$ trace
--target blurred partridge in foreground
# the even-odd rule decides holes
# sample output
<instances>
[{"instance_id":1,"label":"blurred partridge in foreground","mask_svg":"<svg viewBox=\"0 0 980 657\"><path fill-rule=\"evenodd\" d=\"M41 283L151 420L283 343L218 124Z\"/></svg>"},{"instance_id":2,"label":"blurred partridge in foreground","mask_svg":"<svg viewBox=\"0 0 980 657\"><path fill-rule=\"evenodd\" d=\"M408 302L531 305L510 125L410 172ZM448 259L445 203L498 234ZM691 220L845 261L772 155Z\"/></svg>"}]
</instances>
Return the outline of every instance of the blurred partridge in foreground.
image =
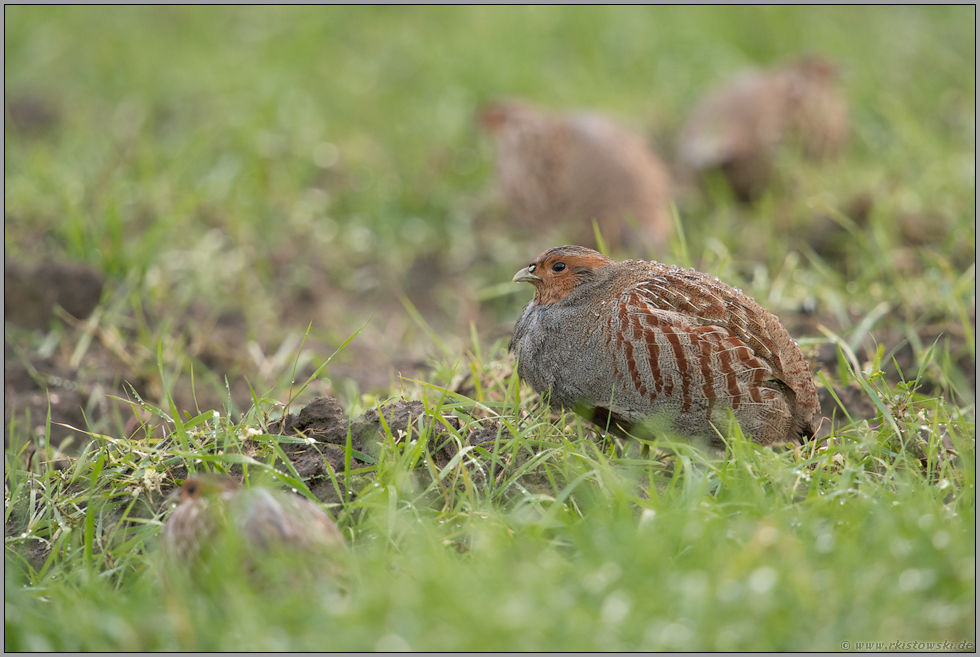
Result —
<instances>
[{"instance_id":1,"label":"blurred partridge in foreground","mask_svg":"<svg viewBox=\"0 0 980 657\"><path fill-rule=\"evenodd\" d=\"M790 66L741 74L729 84L709 94L698 104L681 132L678 150L681 167L689 174L698 174L711 169L722 169L736 195L744 201L758 197L768 183L778 148L787 143L800 146L804 155L813 159L820 159L839 153L846 143L849 127L847 103L839 88L836 66L824 59L812 56L802 58Z\"/></svg>"},{"instance_id":2,"label":"blurred partridge in foreground","mask_svg":"<svg viewBox=\"0 0 980 657\"><path fill-rule=\"evenodd\" d=\"M618 248L639 238L646 246L659 250L667 244L674 228L670 206L670 179L667 170L642 137L597 114L581 113L566 115L549 114L517 99L489 104L480 114L480 122L493 137L496 149L497 182L513 219L537 229L568 226L578 242L595 244L593 220L597 222L604 239L611 248Z\"/></svg>"},{"instance_id":3,"label":"blurred partridge in foreground","mask_svg":"<svg viewBox=\"0 0 980 657\"><path fill-rule=\"evenodd\" d=\"M736 288L697 271L640 260L615 261L595 251L579 246L559 246L546 251L512 280L534 284L535 296L524 310L515 327L510 349L518 355L518 374L554 404L580 412L598 425L626 431L645 420L667 420L666 429L722 445L713 425L724 434L731 410L746 434L762 445L801 441L813 435L820 408L810 370L800 350L778 319Z\"/></svg>"},{"instance_id":4,"label":"blurred partridge in foreground","mask_svg":"<svg viewBox=\"0 0 980 657\"><path fill-rule=\"evenodd\" d=\"M168 567L180 566L186 571L206 560L209 551L231 535L240 540L246 555L251 559L285 552L327 555L345 550L344 540L334 522L319 506L299 496L263 488L244 488L230 478L218 475L196 475L188 478L179 491L180 502L170 515L161 533L161 550Z\"/></svg>"}]
</instances>

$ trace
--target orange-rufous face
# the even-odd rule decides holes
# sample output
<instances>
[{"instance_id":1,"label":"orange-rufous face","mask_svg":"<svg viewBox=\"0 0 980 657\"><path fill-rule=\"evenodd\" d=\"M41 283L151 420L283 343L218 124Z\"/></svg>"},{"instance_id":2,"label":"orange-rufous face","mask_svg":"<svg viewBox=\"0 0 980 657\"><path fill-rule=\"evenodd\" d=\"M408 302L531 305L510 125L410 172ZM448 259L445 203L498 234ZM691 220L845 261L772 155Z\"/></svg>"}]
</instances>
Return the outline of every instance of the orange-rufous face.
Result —
<instances>
[{"instance_id":1,"label":"orange-rufous face","mask_svg":"<svg viewBox=\"0 0 980 657\"><path fill-rule=\"evenodd\" d=\"M614 261L594 250L579 246L560 246L545 251L533 262L516 274L512 280L516 282L528 282L534 285L536 290L535 300L540 304L550 304L561 300L571 293L581 280L589 275L593 270L613 263Z\"/></svg>"}]
</instances>

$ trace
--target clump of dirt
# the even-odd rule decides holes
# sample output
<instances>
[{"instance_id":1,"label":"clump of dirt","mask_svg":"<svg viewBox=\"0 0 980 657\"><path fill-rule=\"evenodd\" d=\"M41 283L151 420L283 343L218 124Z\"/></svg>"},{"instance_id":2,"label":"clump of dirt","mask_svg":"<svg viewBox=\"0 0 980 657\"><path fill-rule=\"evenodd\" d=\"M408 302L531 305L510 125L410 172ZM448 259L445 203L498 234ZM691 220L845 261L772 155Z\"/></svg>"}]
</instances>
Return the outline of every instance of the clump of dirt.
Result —
<instances>
[{"instance_id":1,"label":"clump of dirt","mask_svg":"<svg viewBox=\"0 0 980 657\"><path fill-rule=\"evenodd\" d=\"M481 428L477 428L470 432L467 438L468 445L479 446L483 446L496 442L499 436L500 442L504 442L514 438L507 427L497 422L487 422Z\"/></svg>"},{"instance_id":2,"label":"clump of dirt","mask_svg":"<svg viewBox=\"0 0 980 657\"><path fill-rule=\"evenodd\" d=\"M297 414L288 414L270 423L268 429L271 435L302 436L313 442L304 444L298 443L285 443L280 445L300 477L304 479L313 494L322 501L335 502L339 500L326 466L328 464L333 473L343 473L345 469L346 446L348 433L348 423L339 402L331 397L322 397L313 400ZM351 449L358 454L364 451L359 438L352 435ZM351 467L356 468L364 465L363 461L352 454Z\"/></svg>"},{"instance_id":3,"label":"clump of dirt","mask_svg":"<svg viewBox=\"0 0 980 657\"><path fill-rule=\"evenodd\" d=\"M347 440L348 424L338 401L332 397L322 397L313 400L297 414L287 414L269 424L270 433L281 435L302 435L318 442L336 445L345 445ZM351 437L356 444L355 449L361 450L360 440L355 436Z\"/></svg>"},{"instance_id":4,"label":"clump of dirt","mask_svg":"<svg viewBox=\"0 0 980 657\"><path fill-rule=\"evenodd\" d=\"M348 422L338 401L331 397L322 397L313 400L298 413L286 415L268 424L270 435L301 436L313 441L307 444L285 443L280 445L299 475L308 481L309 488L321 501L338 502L335 488L326 465L337 475L345 471L346 446L349 433L351 448L351 469L363 467L374 461L380 446L390 433L396 442L427 432L429 436L430 457L437 468L444 468L459 453L459 444L456 438L468 429L464 445L487 447L497 441L498 433L502 442L509 440L511 436L507 429L490 419L463 426L458 418L434 413L426 408L424 402L401 400L367 412Z\"/></svg>"},{"instance_id":5,"label":"clump of dirt","mask_svg":"<svg viewBox=\"0 0 980 657\"><path fill-rule=\"evenodd\" d=\"M84 319L90 316L99 303L106 280L103 274L83 264L67 262L48 261L34 267L10 261L4 263L4 320L29 329L45 329L50 325L56 304L77 319Z\"/></svg>"},{"instance_id":6,"label":"clump of dirt","mask_svg":"<svg viewBox=\"0 0 980 657\"><path fill-rule=\"evenodd\" d=\"M383 407L380 414L376 408L351 421L351 434L360 437L369 450L376 452L386 433L384 427L387 426L392 437L400 441L409 435L417 436L424 432L428 432L430 436L430 445L434 446L432 457L437 467L444 467L455 455L458 451L451 431L460 432L460 423L458 418L441 416L427 412L423 402L402 400Z\"/></svg>"}]
</instances>

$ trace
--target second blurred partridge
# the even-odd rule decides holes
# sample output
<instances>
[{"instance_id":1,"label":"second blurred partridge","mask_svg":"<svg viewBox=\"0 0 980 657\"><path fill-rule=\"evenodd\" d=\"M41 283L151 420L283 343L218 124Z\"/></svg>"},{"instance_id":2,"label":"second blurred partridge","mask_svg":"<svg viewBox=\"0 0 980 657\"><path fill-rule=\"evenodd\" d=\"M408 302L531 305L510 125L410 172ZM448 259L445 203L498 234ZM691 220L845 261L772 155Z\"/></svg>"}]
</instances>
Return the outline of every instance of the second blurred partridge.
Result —
<instances>
[{"instance_id":1,"label":"second blurred partridge","mask_svg":"<svg viewBox=\"0 0 980 657\"><path fill-rule=\"evenodd\" d=\"M163 556L168 566L188 570L206 559L208 551L231 533L241 539L246 554L253 560L264 558L272 553L290 551L309 554L342 552L345 548L343 537L332 519L318 505L296 495L259 487L245 488L229 477L211 474L189 476L179 491L180 502L172 512L164 526L161 535Z\"/></svg>"},{"instance_id":2,"label":"second blurred partridge","mask_svg":"<svg viewBox=\"0 0 980 657\"><path fill-rule=\"evenodd\" d=\"M849 131L848 107L840 88L836 68L829 60L809 55L785 67L743 73L724 86L709 94L696 106L681 133L678 149L681 166L688 175L721 168L736 196L743 200L752 200L762 192L768 183L779 147L795 142L807 157L820 160L843 150Z\"/></svg>"},{"instance_id":3,"label":"second blurred partridge","mask_svg":"<svg viewBox=\"0 0 980 657\"><path fill-rule=\"evenodd\" d=\"M596 113L552 114L519 100L505 100L488 105L480 114L480 121L495 141L498 184L513 219L537 230L568 226L568 234L583 244L595 244L592 220L598 223L602 236L610 248L619 248L637 241L656 252L665 248L672 234L673 222L670 206L671 183L667 169L641 136Z\"/></svg>"}]
</instances>

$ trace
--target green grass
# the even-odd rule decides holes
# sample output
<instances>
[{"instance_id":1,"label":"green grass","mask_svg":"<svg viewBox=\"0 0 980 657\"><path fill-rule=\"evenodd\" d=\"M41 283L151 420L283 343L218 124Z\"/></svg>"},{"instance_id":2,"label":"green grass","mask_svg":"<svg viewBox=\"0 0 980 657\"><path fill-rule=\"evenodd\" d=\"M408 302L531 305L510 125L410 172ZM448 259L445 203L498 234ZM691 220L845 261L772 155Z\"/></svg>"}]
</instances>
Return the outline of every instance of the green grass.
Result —
<instances>
[{"instance_id":1,"label":"green grass","mask_svg":"<svg viewBox=\"0 0 980 657\"><path fill-rule=\"evenodd\" d=\"M943 641L975 643L975 8L101 8L5 7L5 99L39 98L58 118L35 132L5 121L5 260L73 259L107 272L110 282L94 319L76 324L61 316L42 332L5 324L5 367L28 361L51 396L77 385L90 421L68 446L50 439L58 426L35 408L14 408L5 421L5 649L27 650L841 650L844 642ZM520 95L550 107L597 107L644 131L666 152L689 107L705 90L745 67L782 61L802 51L826 53L841 62L852 110L853 140L842 160L823 166L788 158L771 193L751 208L705 195L679 206L685 238L674 244L673 257L740 287L789 323L807 354L818 358L815 378L836 421L826 447L784 451L758 448L734 434L724 457L664 439L649 445L603 437L578 420L550 411L517 379L505 350L507 332L531 291L500 286L549 243L518 242L499 221L490 198L491 149L472 121L477 105L495 95ZM353 565L351 591L257 588L233 564L178 592L163 586L156 565L156 537L167 513L162 493L187 471L232 470L255 482L310 491L282 459L282 439L262 434L266 420L328 391L341 399L350 418L394 398L422 399L433 414L458 417L465 429L493 422L505 432L439 467L428 434L386 438L372 462L329 473L339 501L326 506L350 541ZM836 251L817 253L805 231L821 219L844 227ZM241 314L241 334L232 340L216 321L222 311ZM911 240L897 228L903 220L927 226L925 239ZM849 208L862 195L872 200L866 221L858 223ZM71 364L55 385L44 362ZM406 361L429 365L416 381Z\"/></svg>"},{"instance_id":2,"label":"green grass","mask_svg":"<svg viewBox=\"0 0 980 657\"><path fill-rule=\"evenodd\" d=\"M257 423L194 418L166 441L98 440L68 470L54 471L7 456L7 491L19 504L7 518L32 509L26 533L8 537L5 614L7 646L16 649L234 650L239 649L597 650L736 649L836 650L844 640L972 640L975 599L975 496L974 425L935 400L908 409L931 414L933 426L907 414L870 431L864 421L843 428L827 450L773 452L734 436L724 460L711 459L695 448L678 445L651 458L629 445L602 441L577 422L556 427L540 409L527 414L515 396L514 375L490 387L483 402L431 388L420 391L431 409L472 421L490 417L507 428L498 445L473 448L439 471L430 460L429 434L387 438L376 463L347 475L357 493L331 508L352 542L357 572L350 595L298 588L283 592L274 604L241 573L222 569L176 597L158 584L152 549L160 518L150 500L153 482L174 465L221 470L243 463L251 478L276 472L277 442L269 436L247 446L241 430ZM51 541L44 565L27 565L10 548L31 539ZM949 460L934 429L943 424L962 461ZM279 463L278 479L301 489ZM866 381L870 395L898 399Z\"/></svg>"}]
</instances>

